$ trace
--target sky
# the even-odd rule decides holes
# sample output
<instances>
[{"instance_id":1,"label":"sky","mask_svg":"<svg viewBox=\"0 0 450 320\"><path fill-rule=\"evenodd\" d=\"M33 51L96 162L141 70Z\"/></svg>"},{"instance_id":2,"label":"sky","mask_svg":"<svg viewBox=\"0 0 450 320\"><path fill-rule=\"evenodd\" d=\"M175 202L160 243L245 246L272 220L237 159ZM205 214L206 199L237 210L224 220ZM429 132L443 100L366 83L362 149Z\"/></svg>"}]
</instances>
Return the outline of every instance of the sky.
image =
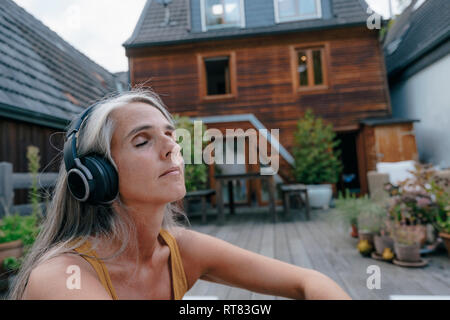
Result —
<instances>
[{"instance_id":1,"label":"sky","mask_svg":"<svg viewBox=\"0 0 450 320\"><path fill-rule=\"evenodd\" d=\"M122 45L132 34L146 1L146 0L58 0L12 0L38 19L77 49L94 61L111 72L128 71L128 62ZM374 11L386 17L389 16L388 0L366 0ZM398 8L394 5L393 11L397 14Z\"/></svg>"}]
</instances>

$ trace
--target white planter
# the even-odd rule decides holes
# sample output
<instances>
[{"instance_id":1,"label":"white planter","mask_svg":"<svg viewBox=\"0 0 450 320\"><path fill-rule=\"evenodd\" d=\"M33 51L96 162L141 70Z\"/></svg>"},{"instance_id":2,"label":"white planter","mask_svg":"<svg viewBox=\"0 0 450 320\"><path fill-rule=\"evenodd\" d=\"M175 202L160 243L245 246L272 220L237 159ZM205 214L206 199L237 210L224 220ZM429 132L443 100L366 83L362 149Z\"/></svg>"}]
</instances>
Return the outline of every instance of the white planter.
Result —
<instances>
[{"instance_id":1,"label":"white planter","mask_svg":"<svg viewBox=\"0 0 450 320\"><path fill-rule=\"evenodd\" d=\"M321 184L319 185L307 185L307 189L310 207L315 208L328 209L332 198L332 185L330 184Z\"/></svg>"}]
</instances>

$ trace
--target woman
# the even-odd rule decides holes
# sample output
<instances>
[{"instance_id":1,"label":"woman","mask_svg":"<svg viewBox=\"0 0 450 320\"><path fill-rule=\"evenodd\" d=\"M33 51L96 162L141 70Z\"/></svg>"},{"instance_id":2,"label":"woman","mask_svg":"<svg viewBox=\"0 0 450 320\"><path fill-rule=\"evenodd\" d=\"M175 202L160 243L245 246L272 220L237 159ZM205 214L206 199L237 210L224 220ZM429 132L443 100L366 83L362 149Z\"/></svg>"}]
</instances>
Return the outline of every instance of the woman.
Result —
<instances>
[{"instance_id":1,"label":"woman","mask_svg":"<svg viewBox=\"0 0 450 320\"><path fill-rule=\"evenodd\" d=\"M295 299L349 299L348 295L331 279L316 271L295 266L248 251L211 236L187 229L177 222L176 217L187 217L172 204L185 196L184 165L179 146L175 140L173 119L155 93L147 91L132 91L105 100L94 106L85 119L78 119L79 130L73 152L79 156L97 154L107 159L113 166L118 178L118 191L109 203L93 204L71 186L75 179L66 159L62 162L52 201L48 210L40 232L17 277L10 295L11 299L180 299L200 279L243 288L251 291Z\"/></svg>"}]
</instances>

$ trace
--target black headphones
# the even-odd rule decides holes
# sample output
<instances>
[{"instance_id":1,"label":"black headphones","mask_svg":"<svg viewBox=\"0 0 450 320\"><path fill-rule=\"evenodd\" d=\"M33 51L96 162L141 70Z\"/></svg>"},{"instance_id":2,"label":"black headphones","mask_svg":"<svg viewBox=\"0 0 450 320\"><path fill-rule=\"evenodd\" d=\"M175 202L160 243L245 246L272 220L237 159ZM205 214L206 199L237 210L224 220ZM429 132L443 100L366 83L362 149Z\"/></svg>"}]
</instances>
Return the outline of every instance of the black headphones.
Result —
<instances>
[{"instance_id":1,"label":"black headphones","mask_svg":"<svg viewBox=\"0 0 450 320\"><path fill-rule=\"evenodd\" d=\"M86 202L93 205L103 204L107 204L113 201L118 194L118 175L115 168L108 159L101 155L95 153L91 153L81 157L77 156L77 136L84 121L98 103L87 108L79 117L72 127L67 131L66 138L64 145L64 161L66 170L68 174L67 181L69 189L74 198L81 202Z\"/></svg>"}]
</instances>

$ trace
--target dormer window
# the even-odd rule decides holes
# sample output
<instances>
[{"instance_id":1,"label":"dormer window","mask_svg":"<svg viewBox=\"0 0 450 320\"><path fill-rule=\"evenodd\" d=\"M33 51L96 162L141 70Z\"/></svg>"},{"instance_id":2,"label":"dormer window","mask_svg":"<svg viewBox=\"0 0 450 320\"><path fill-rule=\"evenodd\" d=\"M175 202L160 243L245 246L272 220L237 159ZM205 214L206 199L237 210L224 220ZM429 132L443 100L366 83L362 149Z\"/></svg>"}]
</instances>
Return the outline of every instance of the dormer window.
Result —
<instances>
[{"instance_id":1,"label":"dormer window","mask_svg":"<svg viewBox=\"0 0 450 320\"><path fill-rule=\"evenodd\" d=\"M202 18L202 27L203 31L228 27L245 27L244 11L244 7L243 0L201 0Z\"/></svg>"},{"instance_id":2,"label":"dormer window","mask_svg":"<svg viewBox=\"0 0 450 320\"><path fill-rule=\"evenodd\" d=\"M321 0L275 0L275 19L277 23L283 22L287 22L299 20L316 19L321 18L322 15L321 10Z\"/></svg>"}]
</instances>

